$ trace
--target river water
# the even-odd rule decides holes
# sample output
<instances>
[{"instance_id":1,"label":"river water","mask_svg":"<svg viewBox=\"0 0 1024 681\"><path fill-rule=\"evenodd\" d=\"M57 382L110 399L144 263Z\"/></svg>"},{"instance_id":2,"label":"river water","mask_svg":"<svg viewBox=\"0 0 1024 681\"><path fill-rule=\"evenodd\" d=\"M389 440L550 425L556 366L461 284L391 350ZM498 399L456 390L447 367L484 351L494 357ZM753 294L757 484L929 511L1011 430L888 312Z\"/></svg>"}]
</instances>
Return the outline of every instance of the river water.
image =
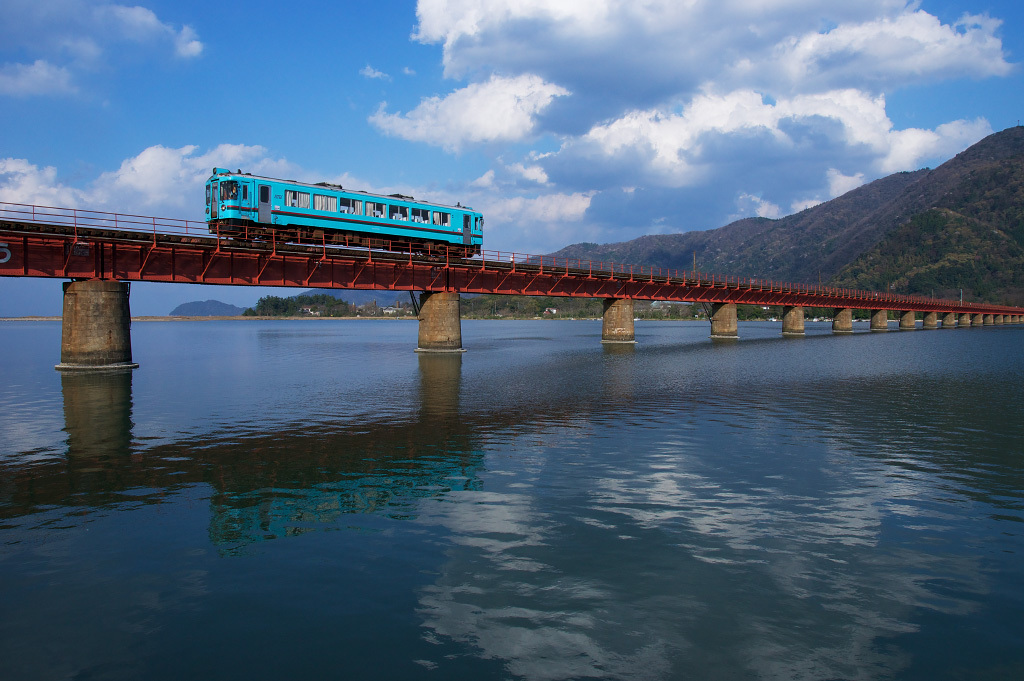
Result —
<instances>
[{"instance_id":1,"label":"river water","mask_svg":"<svg viewBox=\"0 0 1024 681\"><path fill-rule=\"evenodd\" d=\"M0 322L0 678L7 679L726 679L1022 679L1024 663L1024 326L833 336L827 324L809 324L806 338L781 338L779 324L741 323L739 341L710 341L705 323L639 322L636 346L602 346L596 321L463 321L463 356L417 356L414 321L135 322L135 373L81 376L56 373L61 326L54 322Z\"/></svg>"}]
</instances>

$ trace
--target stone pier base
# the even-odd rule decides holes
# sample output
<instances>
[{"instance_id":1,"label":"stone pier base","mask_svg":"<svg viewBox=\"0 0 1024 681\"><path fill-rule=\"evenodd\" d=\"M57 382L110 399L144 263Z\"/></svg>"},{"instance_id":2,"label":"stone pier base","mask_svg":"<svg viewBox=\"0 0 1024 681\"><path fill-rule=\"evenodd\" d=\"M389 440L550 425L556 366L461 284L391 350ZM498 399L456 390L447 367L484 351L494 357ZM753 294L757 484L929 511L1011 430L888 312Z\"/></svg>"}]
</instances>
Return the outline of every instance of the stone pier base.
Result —
<instances>
[{"instance_id":1,"label":"stone pier base","mask_svg":"<svg viewBox=\"0 0 1024 681\"><path fill-rule=\"evenodd\" d=\"M456 292L423 292L420 297L420 307L417 352L464 352L462 345L460 307L460 295Z\"/></svg>"},{"instance_id":2,"label":"stone pier base","mask_svg":"<svg viewBox=\"0 0 1024 681\"><path fill-rule=\"evenodd\" d=\"M832 327L833 333L853 333L853 326L852 309L848 308L839 308L834 310L833 317L833 325Z\"/></svg>"},{"instance_id":3,"label":"stone pier base","mask_svg":"<svg viewBox=\"0 0 1024 681\"><path fill-rule=\"evenodd\" d=\"M923 322L922 329L938 329L938 312L926 312L923 318Z\"/></svg>"},{"instance_id":4,"label":"stone pier base","mask_svg":"<svg viewBox=\"0 0 1024 681\"><path fill-rule=\"evenodd\" d=\"M634 310L634 301L630 299L605 299L603 304L602 343L635 343Z\"/></svg>"},{"instance_id":5,"label":"stone pier base","mask_svg":"<svg viewBox=\"0 0 1024 681\"><path fill-rule=\"evenodd\" d=\"M972 315L965 313L959 315L958 328L969 328L972 324Z\"/></svg>"},{"instance_id":6,"label":"stone pier base","mask_svg":"<svg viewBox=\"0 0 1024 681\"><path fill-rule=\"evenodd\" d=\"M881 332L888 331L888 310L876 310L872 312L870 324L870 330L874 332Z\"/></svg>"},{"instance_id":7,"label":"stone pier base","mask_svg":"<svg viewBox=\"0 0 1024 681\"><path fill-rule=\"evenodd\" d=\"M805 335L805 319L804 308L800 306L783 306L783 323L782 332L784 336L800 336Z\"/></svg>"},{"instance_id":8,"label":"stone pier base","mask_svg":"<svg viewBox=\"0 0 1024 681\"><path fill-rule=\"evenodd\" d=\"M62 371L85 371L134 369L139 365L132 361L130 331L129 284L113 281L89 280L66 282L64 287L61 353L61 362L55 368Z\"/></svg>"},{"instance_id":9,"label":"stone pier base","mask_svg":"<svg viewBox=\"0 0 1024 681\"><path fill-rule=\"evenodd\" d=\"M983 314L983 324L986 326L994 325L994 314Z\"/></svg>"},{"instance_id":10,"label":"stone pier base","mask_svg":"<svg viewBox=\"0 0 1024 681\"><path fill-rule=\"evenodd\" d=\"M982 327L985 323L984 319L985 315L983 314L973 314L972 317L972 327Z\"/></svg>"},{"instance_id":11,"label":"stone pier base","mask_svg":"<svg viewBox=\"0 0 1024 681\"><path fill-rule=\"evenodd\" d=\"M905 311L900 314L899 330L903 331L910 330L916 330L916 315L914 311Z\"/></svg>"},{"instance_id":12,"label":"stone pier base","mask_svg":"<svg viewBox=\"0 0 1024 681\"><path fill-rule=\"evenodd\" d=\"M716 303L711 306L712 311L711 324L711 338L729 338L733 339L738 338L738 321L736 304L730 303Z\"/></svg>"},{"instance_id":13,"label":"stone pier base","mask_svg":"<svg viewBox=\"0 0 1024 681\"><path fill-rule=\"evenodd\" d=\"M956 313L948 313L943 316L941 328L944 329L955 329L957 321L957 317Z\"/></svg>"},{"instance_id":14,"label":"stone pier base","mask_svg":"<svg viewBox=\"0 0 1024 681\"><path fill-rule=\"evenodd\" d=\"M994 315L994 324L998 325L1002 325L1005 323L1004 316L1005 315L1000 315L996 314L998 315Z\"/></svg>"}]
</instances>

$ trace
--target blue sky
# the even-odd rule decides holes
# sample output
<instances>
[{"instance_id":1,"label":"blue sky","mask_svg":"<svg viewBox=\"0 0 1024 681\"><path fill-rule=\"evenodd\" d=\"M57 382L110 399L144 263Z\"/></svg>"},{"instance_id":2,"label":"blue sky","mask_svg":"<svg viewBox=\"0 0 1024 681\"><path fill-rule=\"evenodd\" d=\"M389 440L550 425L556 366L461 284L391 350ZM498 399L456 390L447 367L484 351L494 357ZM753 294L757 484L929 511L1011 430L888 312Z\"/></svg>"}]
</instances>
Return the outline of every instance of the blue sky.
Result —
<instances>
[{"instance_id":1,"label":"blue sky","mask_svg":"<svg viewBox=\"0 0 1024 681\"><path fill-rule=\"evenodd\" d=\"M857 0L562 0L433 0L362 3L202 3L183 0L136 5L82 0L3 0L0 17L0 201L202 219L202 186L213 165L469 205L486 215L485 249L543 254L579 241L614 242L649 234L714 228L745 216L782 217L896 171L935 166L987 135L1024 119L1024 8L1018 0ZM178 303L213 298L246 306L273 290L149 284L132 286L133 314L165 314ZM60 313L60 285L57 281L0 279L0 316Z\"/></svg>"}]
</instances>

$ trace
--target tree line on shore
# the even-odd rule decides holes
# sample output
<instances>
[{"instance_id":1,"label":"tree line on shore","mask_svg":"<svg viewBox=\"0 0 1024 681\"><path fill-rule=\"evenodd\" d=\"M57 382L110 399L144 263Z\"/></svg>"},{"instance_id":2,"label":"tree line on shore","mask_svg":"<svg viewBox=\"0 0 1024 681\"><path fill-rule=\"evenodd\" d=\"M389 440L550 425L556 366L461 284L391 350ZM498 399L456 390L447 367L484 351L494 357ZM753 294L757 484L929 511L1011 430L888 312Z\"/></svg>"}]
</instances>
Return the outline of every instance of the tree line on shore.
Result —
<instances>
[{"instance_id":1,"label":"tree line on shore","mask_svg":"<svg viewBox=\"0 0 1024 681\"><path fill-rule=\"evenodd\" d=\"M461 297L461 317L467 319L586 319L601 318L603 311L603 300L594 298L499 295L476 295ZM381 307L376 300L363 305L357 305L328 294L316 294L291 297L265 296L260 298L256 305L244 311L243 316L272 317L415 317L416 313L411 302L398 301L392 306ZM636 300L634 304L634 314L637 319L664 320L683 320L706 319L706 310L699 304ZM782 309L776 306L738 305L737 317L743 321L767 320L781 317ZM809 308L804 311L807 318L832 318L832 308ZM854 311L855 318L867 318L868 311Z\"/></svg>"}]
</instances>

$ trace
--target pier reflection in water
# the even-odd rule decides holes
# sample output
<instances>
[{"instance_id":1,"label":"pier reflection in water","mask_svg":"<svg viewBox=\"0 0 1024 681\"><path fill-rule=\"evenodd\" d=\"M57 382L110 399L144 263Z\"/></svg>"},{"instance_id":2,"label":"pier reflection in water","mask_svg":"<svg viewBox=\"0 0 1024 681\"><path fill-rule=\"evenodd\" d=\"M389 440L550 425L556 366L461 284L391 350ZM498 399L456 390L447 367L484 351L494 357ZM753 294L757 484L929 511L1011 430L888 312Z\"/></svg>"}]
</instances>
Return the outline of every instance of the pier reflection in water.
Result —
<instances>
[{"instance_id":1,"label":"pier reflection in water","mask_svg":"<svg viewBox=\"0 0 1024 681\"><path fill-rule=\"evenodd\" d=\"M111 457L126 457L131 453L132 431L132 372L128 370L104 372L60 372L60 379L64 408L65 428L67 435L67 454L69 463L74 464L90 460L100 461Z\"/></svg>"},{"instance_id":2,"label":"pier reflection in water","mask_svg":"<svg viewBox=\"0 0 1024 681\"><path fill-rule=\"evenodd\" d=\"M1022 334L1011 328L965 334L814 335L785 344L774 325L728 345L710 344L704 325L640 326L636 345L596 347L585 323L465 325L471 352L454 356L413 355L399 325L205 325L197 329L235 352L231 364L214 357L161 370L151 359L133 374L81 377L52 373L56 404L41 390L39 424L58 414L64 422L29 450L0 457L0 670L4 678L282 678L337 672L355 678L726 678L1017 678L1024 665L1022 567L1024 362L1015 350ZM187 353L190 326L139 327L137 347ZM7 413L24 414L17 391L0 388L0 429L15 432ZM266 391L259 400L229 402L231 391L248 385ZM191 416L176 435L166 427L168 413ZM296 348L319 370L295 372ZM158 372L180 372L180 392ZM336 360L341 333L346 360Z\"/></svg>"}]
</instances>

